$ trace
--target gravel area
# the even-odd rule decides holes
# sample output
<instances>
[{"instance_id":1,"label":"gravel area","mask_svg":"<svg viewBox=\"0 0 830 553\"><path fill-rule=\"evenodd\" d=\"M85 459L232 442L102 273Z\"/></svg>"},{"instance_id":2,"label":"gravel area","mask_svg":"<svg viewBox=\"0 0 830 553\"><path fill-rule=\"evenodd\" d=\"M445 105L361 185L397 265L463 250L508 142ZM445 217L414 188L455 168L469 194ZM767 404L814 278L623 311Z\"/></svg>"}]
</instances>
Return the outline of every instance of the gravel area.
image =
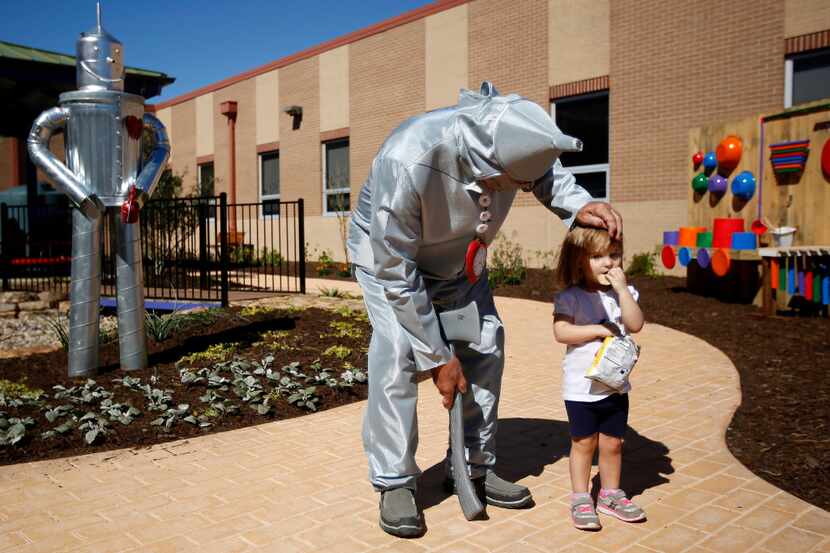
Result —
<instances>
[{"instance_id":1,"label":"gravel area","mask_svg":"<svg viewBox=\"0 0 830 553\"><path fill-rule=\"evenodd\" d=\"M46 351L60 348L61 344L55 331L49 323L56 318L45 316L32 315L26 318L0 318L0 357L6 357L17 356L24 352L39 351ZM116 316L106 316L101 318L101 332L107 334L114 332L117 326ZM67 322L66 317L61 315L57 319L67 328Z\"/></svg>"}]
</instances>

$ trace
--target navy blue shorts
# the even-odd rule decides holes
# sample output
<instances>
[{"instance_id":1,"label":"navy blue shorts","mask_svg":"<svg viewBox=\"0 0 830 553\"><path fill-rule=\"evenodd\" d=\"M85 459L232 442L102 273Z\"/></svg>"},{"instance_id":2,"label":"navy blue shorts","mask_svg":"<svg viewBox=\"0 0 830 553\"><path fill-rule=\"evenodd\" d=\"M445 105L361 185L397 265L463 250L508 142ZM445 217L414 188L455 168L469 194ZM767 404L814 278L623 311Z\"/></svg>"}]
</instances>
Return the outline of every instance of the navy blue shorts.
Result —
<instances>
[{"instance_id":1,"label":"navy blue shorts","mask_svg":"<svg viewBox=\"0 0 830 553\"><path fill-rule=\"evenodd\" d=\"M624 436L627 426L629 406L628 394L614 394L595 402L565 401L566 410L568 415L571 437L584 437L599 433L620 438Z\"/></svg>"}]
</instances>

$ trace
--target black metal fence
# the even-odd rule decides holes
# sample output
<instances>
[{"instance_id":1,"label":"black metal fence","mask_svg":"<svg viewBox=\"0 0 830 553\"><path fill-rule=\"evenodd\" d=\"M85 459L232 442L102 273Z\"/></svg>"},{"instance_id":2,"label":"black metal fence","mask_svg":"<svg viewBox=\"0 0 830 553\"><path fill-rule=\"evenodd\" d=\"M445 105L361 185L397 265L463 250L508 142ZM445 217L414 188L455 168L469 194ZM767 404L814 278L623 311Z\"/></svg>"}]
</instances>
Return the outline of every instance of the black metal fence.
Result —
<instances>
[{"instance_id":1,"label":"black metal fence","mask_svg":"<svg viewBox=\"0 0 830 553\"><path fill-rule=\"evenodd\" d=\"M145 297L154 300L218 302L227 306L230 291L267 292L305 292L305 250L303 201L238 204L228 204L224 193L216 197L148 201L141 213L141 243L143 262ZM68 291L71 259L71 208L56 206L11 206L0 203L0 278L3 290ZM102 243L102 296L116 296L114 222L118 210L111 209L105 222Z\"/></svg>"}]
</instances>

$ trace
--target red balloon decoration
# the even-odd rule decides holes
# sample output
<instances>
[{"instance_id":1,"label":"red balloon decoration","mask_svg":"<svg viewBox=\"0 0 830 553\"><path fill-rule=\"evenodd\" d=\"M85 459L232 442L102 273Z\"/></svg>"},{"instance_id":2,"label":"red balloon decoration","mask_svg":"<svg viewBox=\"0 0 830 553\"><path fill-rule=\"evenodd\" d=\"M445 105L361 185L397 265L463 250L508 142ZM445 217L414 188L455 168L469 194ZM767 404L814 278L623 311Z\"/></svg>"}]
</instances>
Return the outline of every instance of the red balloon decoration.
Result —
<instances>
[{"instance_id":1,"label":"red balloon decoration","mask_svg":"<svg viewBox=\"0 0 830 553\"><path fill-rule=\"evenodd\" d=\"M702 162L704 158L703 152L701 151L697 151L692 157L692 161L695 167L699 166Z\"/></svg>"}]
</instances>

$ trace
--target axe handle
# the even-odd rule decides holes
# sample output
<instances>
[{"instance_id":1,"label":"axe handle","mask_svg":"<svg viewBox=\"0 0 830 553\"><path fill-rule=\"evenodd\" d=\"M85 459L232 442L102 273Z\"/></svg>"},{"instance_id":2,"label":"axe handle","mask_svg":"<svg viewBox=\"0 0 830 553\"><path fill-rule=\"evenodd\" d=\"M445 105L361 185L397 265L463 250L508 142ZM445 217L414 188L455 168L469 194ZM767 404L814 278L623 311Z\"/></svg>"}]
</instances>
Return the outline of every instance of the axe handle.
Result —
<instances>
[{"instance_id":1,"label":"axe handle","mask_svg":"<svg viewBox=\"0 0 830 553\"><path fill-rule=\"evenodd\" d=\"M476 493L469 475L465 453L465 447L463 417L462 394L457 391L454 398L454 402L450 412L450 423L451 461L453 472L453 476L460 504L464 515L467 520L474 520L485 510Z\"/></svg>"}]
</instances>

